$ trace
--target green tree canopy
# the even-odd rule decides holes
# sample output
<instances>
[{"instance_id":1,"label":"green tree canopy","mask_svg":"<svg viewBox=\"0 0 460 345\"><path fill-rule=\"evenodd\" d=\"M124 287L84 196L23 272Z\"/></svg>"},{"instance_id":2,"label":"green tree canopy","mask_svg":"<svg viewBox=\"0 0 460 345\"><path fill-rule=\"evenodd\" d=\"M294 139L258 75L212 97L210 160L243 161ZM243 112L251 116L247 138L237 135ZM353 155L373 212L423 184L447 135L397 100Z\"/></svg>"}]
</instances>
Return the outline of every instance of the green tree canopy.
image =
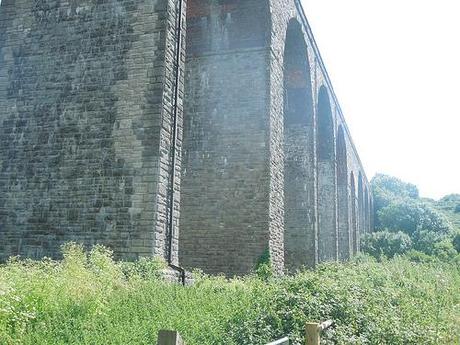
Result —
<instances>
[{"instance_id":1,"label":"green tree canopy","mask_svg":"<svg viewBox=\"0 0 460 345\"><path fill-rule=\"evenodd\" d=\"M375 256L385 255L391 257L397 254L401 254L411 249L419 251L429 255L436 255L440 253L449 258L453 252L456 244L453 240L455 232L453 226L444 215L434 207L438 204L432 200L419 198L419 192L416 186L394 177L378 173L371 181L374 203L375 226L378 232L363 237L363 250ZM460 195L454 194L445 197L438 202L454 211L454 207L460 200Z\"/></svg>"}]
</instances>

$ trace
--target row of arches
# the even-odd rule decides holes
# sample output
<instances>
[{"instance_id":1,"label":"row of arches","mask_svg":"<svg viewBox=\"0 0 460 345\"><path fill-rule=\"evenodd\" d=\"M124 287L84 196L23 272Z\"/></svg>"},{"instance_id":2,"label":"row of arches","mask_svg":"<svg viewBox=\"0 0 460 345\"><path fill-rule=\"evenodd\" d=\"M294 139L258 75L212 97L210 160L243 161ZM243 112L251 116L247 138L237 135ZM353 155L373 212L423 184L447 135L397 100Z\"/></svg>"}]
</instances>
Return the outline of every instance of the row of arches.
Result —
<instances>
[{"instance_id":1,"label":"row of arches","mask_svg":"<svg viewBox=\"0 0 460 345\"><path fill-rule=\"evenodd\" d=\"M285 220L284 242L285 252L285 266L289 269L295 269L305 265L312 266L319 262L335 260L345 260L359 251L360 233L370 230L370 197L361 172L355 172L349 161L349 152L344 127L335 123L328 90L324 85L320 87L314 104L311 72L306 41L300 23L292 19L288 26L285 43L284 58L284 168Z\"/></svg>"}]
</instances>

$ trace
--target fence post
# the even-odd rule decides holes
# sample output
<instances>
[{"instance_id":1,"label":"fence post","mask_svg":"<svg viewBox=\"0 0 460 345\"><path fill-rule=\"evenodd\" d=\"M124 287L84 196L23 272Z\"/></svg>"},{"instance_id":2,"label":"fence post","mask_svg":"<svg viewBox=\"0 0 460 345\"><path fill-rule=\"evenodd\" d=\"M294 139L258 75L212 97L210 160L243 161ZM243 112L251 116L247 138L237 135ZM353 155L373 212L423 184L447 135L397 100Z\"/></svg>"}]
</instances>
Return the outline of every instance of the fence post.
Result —
<instances>
[{"instance_id":1,"label":"fence post","mask_svg":"<svg viewBox=\"0 0 460 345\"><path fill-rule=\"evenodd\" d=\"M158 340L157 345L185 345L179 333L175 331L161 330L160 330L158 334Z\"/></svg>"},{"instance_id":2,"label":"fence post","mask_svg":"<svg viewBox=\"0 0 460 345\"><path fill-rule=\"evenodd\" d=\"M317 323L307 323L306 326L306 345L320 345L320 325Z\"/></svg>"},{"instance_id":3,"label":"fence post","mask_svg":"<svg viewBox=\"0 0 460 345\"><path fill-rule=\"evenodd\" d=\"M305 328L306 334L306 345L320 345L320 333L330 328L330 327L334 325L334 323L331 319L320 324L318 323L307 323Z\"/></svg>"}]
</instances>

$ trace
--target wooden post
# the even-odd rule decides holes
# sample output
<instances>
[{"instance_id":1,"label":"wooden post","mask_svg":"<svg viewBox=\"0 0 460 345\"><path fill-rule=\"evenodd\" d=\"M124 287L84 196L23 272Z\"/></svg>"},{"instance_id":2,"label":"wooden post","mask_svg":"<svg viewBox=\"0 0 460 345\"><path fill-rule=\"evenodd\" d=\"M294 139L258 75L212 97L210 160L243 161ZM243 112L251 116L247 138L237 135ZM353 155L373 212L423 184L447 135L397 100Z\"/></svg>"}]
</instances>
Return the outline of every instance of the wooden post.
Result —
<instances>
[{"instance_id":1,"label":"wooden post","mask_svg":"<svg viewBox=\"0 0 460 345\"><path fill-rule=\"evenodd\" d=\"M161 330L160 330L158 334L158 340L157 345L185 345L179 333L175 331Z\"/></svg>"},{"instance_id":2,"label":"wooden post","mask_svg":"<svg viewBox=\"0 0 460 345\"><path fill-rule=\"evenodd\" d=\"M334 325L334 323L331 319L320 324L318 323L307 323L306 326L306 345L320 345L320 333L328 329L332 326Z\"/></svg>"},{"instance_id":3,"label":"wooden post","mask_svg":"<svg viewBox=\"0 0 460 345\"><path fill-rule=\"evenodd\" d=\"M320 333L321 327L320 329L320 324L316 323L307 323L306 326L306 345L320 345Z\"/></svg>"}]
</instances>

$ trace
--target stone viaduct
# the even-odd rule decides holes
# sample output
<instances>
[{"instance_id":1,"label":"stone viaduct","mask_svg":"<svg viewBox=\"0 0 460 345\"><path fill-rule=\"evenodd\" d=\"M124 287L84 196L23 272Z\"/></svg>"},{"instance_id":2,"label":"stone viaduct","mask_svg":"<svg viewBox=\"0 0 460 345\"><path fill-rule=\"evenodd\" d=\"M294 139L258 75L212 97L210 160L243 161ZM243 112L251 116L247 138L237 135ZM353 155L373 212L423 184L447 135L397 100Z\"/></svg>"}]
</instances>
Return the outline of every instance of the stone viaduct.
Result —
<instances>
[{"instance_id":1,"label":"stone viaduct","mask_svg":"<svg viewBox=\"0 0 460 345\"><path fill-rule=\"evenodd\" d=\"M0 258L4 260L11 255L58 257L60 244L75 240L88 246L98 243L111 247L118 258L129 260L152 255L164 257L170 264L201 268L208 273L245 274L268 252L276 271L291 270L329 260L345 260L358 251L360 234L372 230L372 201L366 176L299 0L1 0L0 16Z\"/></svg>"}]
</instances>

